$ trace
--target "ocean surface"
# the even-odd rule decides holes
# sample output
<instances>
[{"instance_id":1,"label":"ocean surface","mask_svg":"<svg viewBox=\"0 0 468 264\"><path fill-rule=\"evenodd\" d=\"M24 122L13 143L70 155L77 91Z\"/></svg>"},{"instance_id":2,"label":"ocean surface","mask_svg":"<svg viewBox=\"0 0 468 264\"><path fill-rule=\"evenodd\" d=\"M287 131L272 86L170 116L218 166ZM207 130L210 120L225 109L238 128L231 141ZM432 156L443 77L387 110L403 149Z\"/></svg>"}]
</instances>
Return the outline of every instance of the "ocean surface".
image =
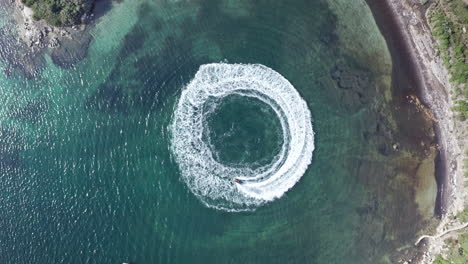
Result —
<instances>
[{"instance_id":1,"label":"ocean surface","mask_svg":"<svg viewBox=\"0 0 468 264\"><path fill-rule=\"evenodd\" d=\"M315 263L337 264L391 263L398 252L415 250L411 246L420 230L428 225L433 215L436 192L433 159L430 147L434 140L432 124L405 99L412 89L406 86L404 78L392 79L392 58L365 0L294 0L284 1L202 0L159 1L125 0L116 2L91 30L92 39L86 57L70 67L56 66L48 53L32 60L38 68L37 75L29 77L14 63L18 42L5 40L14 33L7 11L0 9L1 44L0 55L0 264L92 263ZM242 64L261 64L278 73L291 83L310 111L314 140L306 142L315 146L310 164L292 188L273 201L243 205L243 210L231 211L211 206L186 181L173 142L174 114L181 95L202 65L211 63ZM231 95L223 98L209 101L202 139L208 143L216 161L227 166L260 167L270 163L280 153L285 137L280 118L270 105L253 97Z\"/></svg>"}]
</instances>

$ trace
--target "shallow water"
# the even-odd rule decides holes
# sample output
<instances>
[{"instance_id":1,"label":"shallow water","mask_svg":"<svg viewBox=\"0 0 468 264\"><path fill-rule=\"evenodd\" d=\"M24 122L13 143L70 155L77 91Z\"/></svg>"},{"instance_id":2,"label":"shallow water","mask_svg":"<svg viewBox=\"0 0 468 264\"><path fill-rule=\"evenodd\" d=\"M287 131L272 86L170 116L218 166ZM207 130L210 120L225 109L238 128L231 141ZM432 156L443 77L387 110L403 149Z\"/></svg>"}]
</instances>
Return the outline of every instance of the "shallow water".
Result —
<instances>
[{"instance_id":1,"label":"shallow water","mask_svg":"<svg viewBox=\"0 0 468 264\"><path fill-rule=\"evenodd\" d=\"M325 0L303 1L226 1L125 1L118 3L102 18L92 32L93 37L87 57L72 68L62 69L47 56L38 78L29 80L16 70L11 77L0 73L0 145L0 262L5 263L192 263L383 263L399 248L409 245L431 216L421 213L415 199L415 175L428 150L419 146L421 142L431 143L431 125L397 98L391 87L391 61L384 41L364 1ZM316 147L311 164L298 183L279 199L264 204L249 212L231 213L206 207L190 190L182 179L181 172L171 149L171 125L176 104L182 91L203 64L216 62L264 64L284 76L298 91L312 113ZM224 104L209 125L214 133L214 148L227 147L220 152L219 160L240 162L268 162L281 142L276 119L259 121L272 114L270 109L258 116L249 116L263 106L247 101L237 101ZM240 135L247 133L244 138L222 137L230 121ZM1 58L8 56L11 49L0 49ZM405 113L413 119L407 120L396 113ZM0 66L6 70L8 61L2 60Z\"/></svg>"}]
</instances>

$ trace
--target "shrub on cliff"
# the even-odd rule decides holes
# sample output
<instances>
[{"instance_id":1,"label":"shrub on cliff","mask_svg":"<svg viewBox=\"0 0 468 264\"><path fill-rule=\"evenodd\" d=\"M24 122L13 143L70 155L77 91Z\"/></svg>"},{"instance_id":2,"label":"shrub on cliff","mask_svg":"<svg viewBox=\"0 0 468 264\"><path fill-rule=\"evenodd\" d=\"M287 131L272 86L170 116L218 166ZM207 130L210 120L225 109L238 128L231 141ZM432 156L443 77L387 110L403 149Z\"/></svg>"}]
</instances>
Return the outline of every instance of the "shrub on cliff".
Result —
<instances>
[{"instance_id":1,"label":"shrub on cliff","mask_svg":"<svg viewBox=\"0 0 468 264\"><path fill-rule=\"evenodd\" d=\"M21 0L25 5L31 8L34 12L34 19L38 20L43 19L52 25L57 26L65 26L74 25L80 23L80 20L84 13L90 12L92 5L95 0Z\"/></svg>"},{"instance_id":2,"label":"shrub on cliff","mask_svg":"<svg viewBox=\"0 0 468 264\"><path fill-rule=\"evenodd\" d=\"M468 119L468 102L467 102L463 100L458 100L455 105L454 110L456 110L459 114L459 118L460 120L464 120Z\"/></svg>"}]
</instances>

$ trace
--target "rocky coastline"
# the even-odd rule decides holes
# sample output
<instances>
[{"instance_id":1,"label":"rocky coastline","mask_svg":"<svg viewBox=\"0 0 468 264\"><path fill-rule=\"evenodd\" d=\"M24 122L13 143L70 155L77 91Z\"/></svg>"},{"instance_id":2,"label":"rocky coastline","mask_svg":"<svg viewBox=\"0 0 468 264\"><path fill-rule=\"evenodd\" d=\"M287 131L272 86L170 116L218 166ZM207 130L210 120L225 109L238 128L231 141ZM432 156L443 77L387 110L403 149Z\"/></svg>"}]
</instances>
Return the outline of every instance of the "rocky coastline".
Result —
<instances>
[{"instance_id":1,"label":"rocky coastline","mask_svg":"<svg viewBox=\"0 0 468 264\"><path fill-rule=\"evenodd\" d=\"M92 40L92 36L90 32L96 22L111 6L111 0L105 0L97 1L91 14L86 14L82 16L80 24L68 27L58 27L52 26L42 20L38 21L33 19L33 11L22 3L21 0L9 0L0 3L0 7L10 14L8 23L12 26L2 28L1 36L3 35L2 45L6 47L15 47L5 59L8 63L5 72L7 76L12 75L14 71L18 71L29 79L36 78L41 70L44 61L36 58L42 58L45 53L49 54L53 62L59 66L65 68L71 67L86 57L89 44ZM10 61L8 58L17 58Z\"/></svg>"},{"instance_id":2,"label":"rocky coastline","mask_svg":"<svg viewBox=\"0 0 468 264\"><path fill-rule=\"evenodd\" d=\"M60 46L61 40L68 38L72 38L72 34L85 29L87 27L84 23L78 26L74 26L70 29L55 27L50 25L43 21L35 21L33 18L33 13L32 9L26 6L19 0L15 1L12 1L12 7L14 18L17 24L18 31L18 35L27 46L34 50L37 49L41 49L46 47L51 48L56 48Z\"/></svg>"},{"instance_id":3,"label":"rocky coastline","mask_svg":"<svg viewBox=\"0 0 468 264\"><path fill-rule=\"evenodd\" d=\"M436 44L427 21L426 14L428 8L433 1L423 4L418 0L387 0L383 1L368 1L372 8L377 21L386 20L380 21L381 27L392 27L390 28L381 28L390 49L397 53L403 54L407 58L401 58L400 65L405 64L413 72L414 84L417 88L421 102L429 108L432 113L438 144L438 156L436 160L436 165L438 188L438 196L435 214L442 219L435 230L424 230L431 239L425 238L420 244L422 255L416 258L408 259L402 258L400 263L411 263L432 264L435 259L443 250L444 236L440 235L460 224L454 216L464 208L467 203L466 189L464 185L463 167L464 151L467 147L468 135L465 122L454 119L455 114L452 109L454 102L450 95L451 86L448 72L435 49Z\"/></svg>"}]
</instances>

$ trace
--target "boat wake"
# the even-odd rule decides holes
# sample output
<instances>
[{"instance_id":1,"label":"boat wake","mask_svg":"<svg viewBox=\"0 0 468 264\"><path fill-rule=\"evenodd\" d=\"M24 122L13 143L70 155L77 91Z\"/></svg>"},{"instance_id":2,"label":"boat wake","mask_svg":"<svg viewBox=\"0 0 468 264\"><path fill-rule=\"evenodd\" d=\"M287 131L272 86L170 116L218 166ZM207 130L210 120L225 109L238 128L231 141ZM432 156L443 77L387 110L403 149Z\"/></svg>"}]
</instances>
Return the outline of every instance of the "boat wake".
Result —
<instances>
[{"instance_id":1,"label":"boat wake","mask_svg":"<svg viewBox=\"0 0 468 264\"><path fill-rule=\"evenodd\" d=\"M182 174L182 178L189 188L203 203L209 207L227 211L239 211L252 210L265 203L280 197L294 185L302 177L311 161L314 148L314 136L311 120L311 115L306 103L288 80L278 73L268 67L257 64L234 64L217 63L202 65L193 79L182 92L181 96L176 106L171 127L171 148ZM276 113L281 123L283 134L283 143L280 151L269 164L254 168L247 166L230 166L221 163L216 160L208 142L204 142L203 134L207 114L205 104L214 98L221 99L230 95L237 95L255 98L269 105Z\"/></svg>"}]
</instances>

